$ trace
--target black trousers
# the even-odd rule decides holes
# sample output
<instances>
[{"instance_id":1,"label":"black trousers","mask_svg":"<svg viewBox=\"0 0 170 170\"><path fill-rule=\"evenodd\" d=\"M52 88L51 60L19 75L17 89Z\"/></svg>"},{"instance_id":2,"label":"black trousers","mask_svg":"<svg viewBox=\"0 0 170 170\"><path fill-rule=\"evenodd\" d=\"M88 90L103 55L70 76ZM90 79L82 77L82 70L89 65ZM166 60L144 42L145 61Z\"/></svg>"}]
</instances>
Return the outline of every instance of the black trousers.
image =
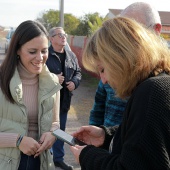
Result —
<instances>
[{"instance_id":1,"label":"black trousers","mask_svg":"<svg viewBox=\"0 0 170 170\"><path fill-rule=\"evenodd\" d=\"M18 170L40 170L40 161L39 157L34 158L34 156L28 156L22 153L21 154L21 158Z\"/></svg>"}]
</instances>

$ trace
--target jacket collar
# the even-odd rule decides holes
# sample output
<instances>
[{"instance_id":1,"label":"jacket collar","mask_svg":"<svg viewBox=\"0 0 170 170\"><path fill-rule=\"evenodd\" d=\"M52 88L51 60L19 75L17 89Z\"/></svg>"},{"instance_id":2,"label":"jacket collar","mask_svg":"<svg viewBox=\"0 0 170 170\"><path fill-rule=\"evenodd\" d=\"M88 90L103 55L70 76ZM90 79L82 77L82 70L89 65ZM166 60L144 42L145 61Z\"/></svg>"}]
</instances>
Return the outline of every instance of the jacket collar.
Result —
<instances>
[{"instance_id":1,"label":"jacket collar","mask_svg":"<svg viewBox=\"0 0 170 170\"><path fill-rule=\"evenodd\" d=\"M62 87L58 82L58 77L55 75L49 72L49 71L46 65L44 65L42 71L39 75L39 98L43 97L41 96L49 95L53 94L60 90ZM10 88L11 94L14 100L18 103L23 104L22 95L23 97L23 94L22 83L17 69L16 67L14 75L11 80L10 83Z\"/></svg>"},{"instance_id":2,"label":"jacket collar","mask_svg":"<svg viewBox=\"0 0 170 170\"><path fill-rule=\"evenodd\" d=\"M58 57L56 54L56 53L53 48L51 44L49 48L49 53L52 55L54 55ZM66 60L71 60L71 58L69 50L64 49L66 54ZM50 55L49 56L50 58Z\"/></svg>"}]
</instances>

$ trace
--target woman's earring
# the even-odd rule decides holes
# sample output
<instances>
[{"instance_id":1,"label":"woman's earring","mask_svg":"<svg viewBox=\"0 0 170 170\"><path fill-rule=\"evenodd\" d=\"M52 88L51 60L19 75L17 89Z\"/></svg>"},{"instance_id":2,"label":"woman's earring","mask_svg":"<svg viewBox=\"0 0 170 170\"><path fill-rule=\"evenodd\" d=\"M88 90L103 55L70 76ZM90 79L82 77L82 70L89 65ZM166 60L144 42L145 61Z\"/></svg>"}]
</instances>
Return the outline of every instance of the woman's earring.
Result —
<instances>
[{"instance_id":1,"label":"woman's earring","mask_svg":"<svg viewBox=\"0 0 170 170\"><path fill-rule=\"evenodd\" d=\"M20 56L18 54L17 57L18 61L20 58Z\"/></svg>"}]
</instances>

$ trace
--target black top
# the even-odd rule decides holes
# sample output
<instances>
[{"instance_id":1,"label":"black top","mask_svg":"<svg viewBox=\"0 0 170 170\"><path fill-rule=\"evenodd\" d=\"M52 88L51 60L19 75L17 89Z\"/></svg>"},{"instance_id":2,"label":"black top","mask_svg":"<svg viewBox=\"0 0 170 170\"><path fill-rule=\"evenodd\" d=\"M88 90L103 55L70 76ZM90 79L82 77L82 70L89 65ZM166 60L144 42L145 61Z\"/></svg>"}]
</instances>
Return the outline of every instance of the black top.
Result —
<instances>
[{"instance_id":1,"label":"black top","mask_svg":"<svg viewBox=\"0 0 170 170\"><path fill-rule=\"evenodd\" d=\"M88 146L81 151L80 158L80 163L83 170L170 170L170 103L170 76L163 73L161 75L154 77L149 78L138 86L133 93L128 102L125 112L124 112L122 124L119 127L114 137L112 154L106 150L97 148L93 146ZM114 127L107 128L105 127L106 136L105 139L104 148L108 148L111 138L110 132L114 135L115 131Z\"/></svg>"},{"instance_id":2,"label":"black top","mask_svg":"<svg viewBox=\"0 0 170 170\"><path fill-rule=\"evenodd\" d=\"M61 75L65 77L65 62L66 54L64 50L64 53L60 53L55 51L55 53L59 58L61 65L61 70L63 74ZM62 84L61 84L63 88L60 90L60 103L63 103L64 92L66 87L64 86L65 82L65 79Z\"/></svg>"},{"instance_id":3,"label":"black top","mask_svg":"<svg viewBox=\"0 0 170 170\"><path fill-rule=\"evenodd\" d=\"M66 54L64 50L64 53L55 52L58 57L59 55L59 57L61 64L61 69L63 72L63 76L65 76L65 62Z\"/></svg>"}]
</instances>

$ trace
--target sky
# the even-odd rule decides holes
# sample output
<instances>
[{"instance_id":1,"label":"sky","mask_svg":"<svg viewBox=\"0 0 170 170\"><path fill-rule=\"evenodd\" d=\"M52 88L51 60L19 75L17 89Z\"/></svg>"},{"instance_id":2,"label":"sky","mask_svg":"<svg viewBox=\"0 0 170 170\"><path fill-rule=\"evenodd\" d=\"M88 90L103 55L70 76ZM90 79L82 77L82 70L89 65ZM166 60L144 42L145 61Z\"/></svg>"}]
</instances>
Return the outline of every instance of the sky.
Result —
<instances>
[{"instance_id":1,"label":"sky","mask_svg":"<svg viewBox=\"0 0 170 170\"><path fill-rule=\"evenodd\" d=\"M59 8L60 0L0 0L0 26L4 26L6 27L10 26L12 27L16 27L22 22L26 20L34 20L44 12L50 10L50 9L59 10ZM70 13L77 17L80 17L86 14L98 12L101 16L106 16L109 11L109 9L123 9L129 5L134 2L136 2L136 0L64 0L64 13ZM156 3L156 0L138 0L143 2L147 2L154 6L158 11L170 11L170 9L169 0L160 0L159 3Z\"/></svg>"}]
</instances>

